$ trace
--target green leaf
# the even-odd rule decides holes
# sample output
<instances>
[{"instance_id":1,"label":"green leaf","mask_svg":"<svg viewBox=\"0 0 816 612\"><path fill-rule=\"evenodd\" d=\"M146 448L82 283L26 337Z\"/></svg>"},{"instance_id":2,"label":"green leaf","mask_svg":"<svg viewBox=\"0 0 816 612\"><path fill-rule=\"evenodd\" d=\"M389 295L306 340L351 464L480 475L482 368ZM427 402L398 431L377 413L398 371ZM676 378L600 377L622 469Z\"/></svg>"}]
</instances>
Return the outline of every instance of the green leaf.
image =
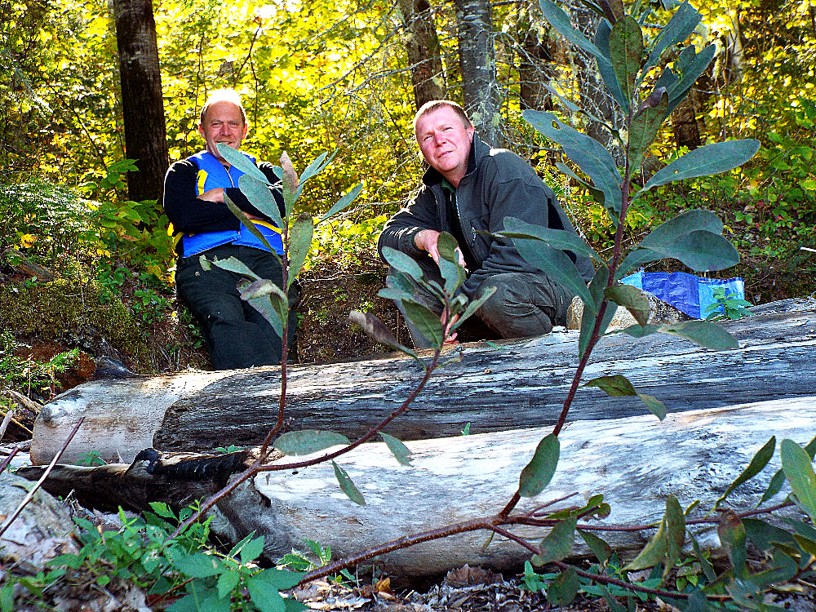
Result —
<instances>
[{"instance_id":1,"label":"green leaf","mask_svg":"<svg viewBox=\"0 0 816 612\"><path fill-rule=\"evenodd\" d=\"M278 590L287 590L293 588L299 584L307 573L273 568L267 568L251 577L248 582L254 582L263 585L267 588Z\"/></svg>"},{"instance_id":2,"label":"green leaf","mask_svg":"<svg viewBox=\"0 0 816 612\"><path fill-rule=\"evenodd\" d=\"M363 506L366 505L364 498L354 484L346 471L332 460L334 472L341 489L353 503Z\"/></svg>"},{"instance_id":3,"label":"green leaf","mask_svg":"<svg viewBox=\"0 0 816 612\"><path fill-rule=\"evenodd\" d=\"M336 150L327 158L327 152L322 153L310 163L300 176L300 182L303 183L324 170L334 159L338 151Z\"/></svg>"},{"instance_id":4,"label":"green leaf","mask_svg":"<svg viewBox=\"0 0 816 612\"><path fill-rule=\"evenodd\" d=\"M281 338L283 334L283 321L288 320L288 298L272 280L262 279L251 282L239 283L238 289L242 299L247 301L250 305L263 315Z\"/></svg>"},{"instance_id":5,"label":"green leaf","mask_svg":"<svg viewBox=\"0 0 816 612\"><path fill-rule=\"evenodd\" d=\"M354 201L358 197L362 190L363 184L359 183L338 200L320 219L319 222L325 221L342 211Z\"/></svg>"},{"instance_id":6,"label":"green leaf","mask_svg":"<svg viewBox=\"0 0 816 612\"><path fill-rule=\"evenodd\" d=\"M630 159L630 167L633 173L639 169L645 154L656 138L661 125L668 115L668 96L663 87L652 94L660 97L656 104L647 106L638 111L634 116L630 127L628 141L628 151Z\"/></svg>"},{"instance_id":7,"label":"green leaf","mask_svg":"<svg viewBox=\"0 0 816 612\"><path fill-rule=\"evenodd\" d=\"M670 47L683 41L692 34L701 20L700 14L687 2L683 2L668 22L660 31L655 39L641 75L642 79L657 63L664 51Z\"/></svg>"},{"instance_id":8,"label":"green leaf","mask_svg":"<svg viewBox=\"0 0 816 612\"><path fill-rule=\"evenodd\" d=\"M760 506L766 501L778 494L785 482L785 475L782 469L779 469L772 478L766 490L757 505ZM812 459L816 453L816 436L806 445L805 450L810 458Z\"/></svg>"},{"instance_id":9,"label":"green leaf","mask_svg":"<svg viewBox=\"0 0 816 612\"><path fill-rule=\"evenodd\" d=\"M260 169L245 155L239 151L221 143L217 143L216 148L223 158L232 166L237 168L243 173L269 185L269 181Z\"/></svg>"},{"instance_id":10,"label":"green leaf","mask_svg":"<svg viewBox=\"0 0 816 612\"><path fill-rule=\"evenodd\" d=\"M570 566L559 575L550 585L546 590L546 594L548 602L556 606L568 606L575 598L580 587L580 582L576 571L574 567Z\"/></svg>"},{"instance_id":11,"label":"green leaf","mask_svg":"<svg viewBox=\"0 0 816 612\"><path fill-rule=\"evenodd\" d=\"M781 442L781 457L782 467L798 504L808 515L812 521L816 521L816 475L809 455L804 449L792 440L786 439Z\"/></svg>"},{"instance_id":12,"label":"green leaf","mask_svg":"<svg viewBox=\"0 0 816 612\"><path fill-rule=\"evenodd\" d=\"M226 259L216 259L211 262L211 264L225 270L239 274L254 280L258 280L261 278L256 274L241 261L234 257L230 257ZM203 254L201 257L204 258Z\"/></svg>"},{"instance_id":13,"label":"green leaf","mask_svg":"<svg viewBox=\"0 0 816 612\"><path fill-rule=\"evenodd\" d=\"M390 435L380 431L380 434L387 446L400 464L408 466L411 465L410 458L412 453L406 445L398 439Z\"/></svg>"},{"instance_id":14,"label":"green leaf","mask_svg":"<svg viewBox=\"0 0 816 612\"><path fill-rule=\"evenodd\" d=\"M720 540L728 555L731 562L735 577L742 579L746 578L748 573L746 565L747 558L746 545L746 530L741 520L737 514L731 510L727 510L721 515L718 525L717 530Z\"/></svg>"},{"instance_id":15,"label":"green leaf","mask_svg":"<svg viewBox=\"0 0 816 612\"><path fill-rule=\"evenodd\" d=\"M604 294L607 299L627 309L640 325L647 325L650 313L650 305L648 299L643 291L634 286L617 283L611 287L606 288Z\"/></svg>"},{"instance_id":16,"label":"green leaf","mask_svg":"<svg viewBox=\"0 0 816 612\"><path fill-rule=\"evenodd\" d=\"M360 327L372 338L378 342L416 358L418 357L413 350L400 344L393 335L391 331L373 314L352 310L348 317L350 321Z\"/></svg>"},{"instance_id":17,"label":"green leaf","mask_svg":"<svg viewBox=\"0 0 816 612\"><path fill-rule=\"evenodd\" d=\"M794 546L795 542L794 538L788 531L758 519L745 518L742 519L746 532L747 538L760 550L764 552L771 551L776 545L780 544Z\"/></svg>"},{"instance_id":18,"label":"green leaf","mask_svg":"<svg viewBox=\"0 0 816 612\"><path fill-rule=\"evenodd\" d=\"M286 607L284 601L279 592L278 587L264 578L265 572L262 572L251 577L247 581L247 590L252 601L261 612L286 612Z\"/></svg>"},{"instance_id":19,"label":"green leaf","mask_svg":"<svg viewBox=\"0 0 816 612\"><path fill-rule=\"evenodd\" d=\"M612 547L605 541L591 532L578 529L579 534L601 564L606 564L613 552Z\"/></svg>"},{"instance_id":20,"label":"green leaf","mask_svg":"<svg viewBox=\"0 0 816 612\"><path fill-rule=\"evenodd\" d=\"M713 271L727 269L739 263L739 254L734 246L726 239L720 235L705 231L696 231L686 234L673 244L664 248L659 246L651 249L663 256L676 259L695 271Z\"/></svg>"},{"instance_id":21,"label":"green leaf","mask_svg":"<svg viewBox=\"0 0 816 612\"><path fill-rule=\"evenodd\" d=\"M634 269L641 267L646 263L660 259L663 255L654 251L651 247L665 249L676 242L682 242L684 236L694 231L706 231L716 234L721 234L723 230L723 224L716 215L708 211L695 209L686 212L663 223L653 230L641 242L638 248L631 251L615 272L617 281Z\"/></svg>"},{"instance_id":22,"label":"green leaf","mask_svg":"<svg viewBox=\"0 0 816 612\"><path fill-rule=\"evenodd\" d=\"M682 337L708 349L715 350L729 350L739 348L738 341L732 335L719 325L711 322L694 320L659 326L658 331Z\"/></svg>"},{"instance_id":23,"label":"green leaf","mask_svg":"<svg viewBox=\"0 0 816 612\"><path fill-rule=\"evenodd\" d=\"M495 292L497 288L494 286L490 286L482 290L482 291L476 299L470 300L464 312L460 314L459 319L449 327L451 332L457 329L474 314Z\"/></svg>"},{"instance_id":24,"label":"green leaf","mask_svg":"<svg viewBox=\"0 0 816 612\"><path fill-rule=\"evenodd\" d=\"M579 359L583 358L590 341L596 318L604 301L604 292L607 286L609 277L609 268L605 265L601 265L597 269L593 278L588 286L588 290L592 301L589 303L582 299L584 305L579 336ZM598 330L599 337L605 333L617 309L617 305L608 301L601 324Z\"/></svg>"},{"instance_id":25,"label":"green leaf","mask_svg":"<svg viewBox=\"0 0 816 612\"><path fill-rule=\"evenodd\" d=\"M669 96L668 112L671 113L686 97L691 88L698 78L706 69L716 54L716 48L715 44L709 44L698 55L692 45L685 48L673 67L681 72L681 78L670 85L667 89Z\"/></svg>"},{"instance_id":26,"label":"green leaf","mask_svg":"<svg viewBox=\"0 0 816 612\"><path fill-rule=\"evenodd\" d=\"M543 271L551 278L576 295L580 296L585 304L594 302L584 280L572 260L562 251L543 244L540 240L519 238L514 238L513 242L522 257L531 265Z\"/></svg>"},{"instance_id":27,"label":"green leaf","mask_svg":"<svg viewBox=\"0 0 816 612\"><path fill-rule=\"evenodd\" d=\"M636 396L641 399L646 407L662 421L666 415L666 408L664 404L651 395L639 393L628 379L621 375L610 375L596 378L591 380L584 384L584 386L596 387L601 389L611 396Z\"/></svg>"},{"instance_id":28,"label":"green leaf","mask_svg":"<svg viewBox=\"0 0 816 612\"><path fill-rule=\"evenodd\" d=\"M722 142L711 144L695 149L658 171L635 197L657 186L680 180L725 172L741 165L751 159L756 153L760 146L760 141L753 139L746 139Z\"/></svg>"},{"instance_id":29,"label":"green leaf","mask_svg":"<svg viewBox=\"0 0 816 612\"><path fill-rule=\"evenodd\" d=\"M438 249L440 257L438 264L441 275L444 280L444 289L447 294L453 294L466 279L466 272L464 268L458 264L459 257L457 250L459 246L455 238L447 232L441 232L438 238Z\"/></svg>"},{"instance_id":30,"label":"green leaf","mask_svg":"<svg viewBox=\"0 0 816 612\"><path fill-rule=\"evenodd\" d=\"M240 557L243 564L249 563L260 557L264 550L265 542L264 537L258 537L251 540L242 547L240 551Z\"/></svg>"},{"instance_id":31,"label":"green leaf","mask_svg":"<svg viewBox=\"0 0 816 612\"><path fill-rule=\"evenodd\" d=\"M640 66L643 54L643 37L641 29L637 21L632 16L625 16L614 24L609 39L610 60L619 83L627 100L631 100L634 96L636 79Z\"/></svg>"},{"instance_id":32,"label":"green leaf","mask_svg":"<svg viewBox=\"0 0 816 612\"><path fill-rule=\"evenodd\" d=\"M173 561L174 567L185 575L191 578L205 578L218 575L225 569L216 557L202 553L195 553L189 555L183 556Z\"/></svg>"},{"instance_id":33,"label":"green leaf","mask_svg":"<svg viewBox=\"0 0 816 612\"><path fill-rule=\"evenodd\" d=\"M404 300L402 303L406 316L413 324L422 336L430 342L433 347L441 347L445 338L440 316L425 306L411 301Z\"/></svg>"},{"instance_id":34,"label":"green leaf","mask_svg":"<svg viewBox=\"0 0 816 612\"><path fill-rule=\"evenodd\" d=\"M606 148L596 140L579 132L559 119L555 114L548 112L526 110L522 113L524 119L545 136L561 145L565 154L591 179L594 185L604 193L604 206L619 215L622 199L621 186L622 180L614 160Z\"/></svg>"},{"instance_id":35,"label":"green leaf","mask_svg":"<svg viewBox=\"0 0 816 612\"><path fill-rule=\"evenodd\" d=\"M666 502L666 512L656 533L634 560L625 566L624 570L629 571L649 568L665 561L668 566L672 566L681 553L685 535L685 516L677 500L673 495L669 495Z\"/></svg>"},{"instance_id":36,"label":"green leaf","mask_svg":"<svg viewBox=\"0 0 816 612\"><path fill-rule=\"evenodd\" d=\"M227 571L220 575L217 581L217 590L219 599L223 599L229 596L240 582L240 574L236 571Z\"/></svg>"},{"instance_id":37,"label":"green leaf","mask_svg":"<svg viewBox=\"0 0 816 612\"><path fill-rule=\"evenodd\" d=\"M549 484L555 472L560 454L560 442L556 436L549 434L540 441L532 459L521 472L518 494L523 497L535 497Z\"/></svg>"},{"instance_id":38,"label":"green leaf","mask_svg":"<svg viewBox=\"0 0 816 612\"><path fill-rule=\"evenodd\" d=\"M753 456L751 461L744 471L735 479L723 494L714 504L714 510L725 500L730 493L734 491L737 487L746 482L761 472L765 467L773 456L776 442L775 436L772 436L758 452Z\"/></svg>"},{"instance_id":39,"label":"green leaf","mask_svg":"<svg viewBox=\"0 0 816 612\"><path fill-rule=\"evenodd\" d=\"M287 290L296 281L297 277L301 270L311 247L314 225L311 215L303 214L298 217L290 227L288 248L289 270Z\"/></svg>"},{"instance_id":40,"label":"green leaf","mask_svg":"<svg viewBox=\"0 0 816 612\"><path fill-rule=\"evenodd\" d=\"M273 194L268 186L268 182L260 182L253 177L245 174L238 178L238 183L239 187L253 206L274 222L277 227L282 228L283 224L280 209L278 203Z\"/></svg>"},{"instance_id":41,"label":"green leaf","mask_svg":"<svg viewBox=\"0 0 816 612\"><path fill-rule=\"evenodd\" d=\"M554 525L550 532L540 543L540 553L533 556L531 560L534 565L541 566L554 561L559 561L570 555L573 549L574 538L577 521L576 517L571 517L558 522Z\"/></svg>"},{"instance_id":42,"label":"green leaf","mask_svg":"<svg viewBox=\"0 0 816 612\"><path fill-rule=\"evenodd\" d=\"M300 431L288 432L278 437L273 446L287 455L297 456L300 455L306 455L323 450L332 446L349 444L348 438L341 434L329 431L309 430L304 430Z\"/></svg>"},{"instance_id":43,"label":"green leaf","mask_svg":"<svg viewBox=\"0 0 816 612\"><path fill-rule=\"evenodd\" d=\"M554 29L569 41L598 59L599 65L602 61L609 64L609 61L603 53L591 42L579 32L572 27L570 17L559 7L555 3L548 0L540 0L540 5L544 18L552 25Z\"/></svg>"},{"instance_id":44,"label":"green leaf","mask_svg":"<svg viewBox=\"0 0 816 612\"><path fill-rule=\"evenodd\" d=\"M423 274L422 270L418 263L410 256L398 250L385 246L382 250L383 257L390 266L417 281L421 281Z\"/></svg>"},{"instance_id":45,"label":"green leaf","mask_svg":"<svg viewBox=\"0 0 816 612\"><path fill-rule=\"evenodd\" d=\"M504 230L498 235L510 238L528 238L540 240L553 248L592 258L596 261L603 262L602 258L582 239L574 233L563 230L552 229L539 225L532 224L513 217L505 217L504 222Z\"/></svg>"},{"instance_id":46,"label":"green leaf","mask_svg":"<svg viewBox=\"0 0 816 612\"><path fill-rule=\"evenodd\" d=\"M618 79L615 69L611 62L610 38L612 33L612 26L605 19L598 23L594 39L594 43L601 53L604 58L597 62L598 71L611 96L621 107L625 115L628 115L632 99L625 94L621 83Z\"/></svg>"}]
</instances>

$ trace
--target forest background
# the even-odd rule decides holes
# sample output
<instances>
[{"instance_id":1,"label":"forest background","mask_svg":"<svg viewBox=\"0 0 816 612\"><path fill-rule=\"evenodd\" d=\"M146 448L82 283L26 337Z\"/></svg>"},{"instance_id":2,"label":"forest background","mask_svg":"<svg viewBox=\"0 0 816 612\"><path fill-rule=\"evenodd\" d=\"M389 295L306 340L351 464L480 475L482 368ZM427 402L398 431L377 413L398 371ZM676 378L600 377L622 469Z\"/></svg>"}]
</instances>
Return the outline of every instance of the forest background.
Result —
<instances>
[{"instance_id":1,"label":"forest background","mask_svg":"<svg viewBox=\"0 0 816 612\"><path fill-rule=\"evenodd\" d=\"M300 171L322 152L337 152L328 169L310 181L301 199L317 215L359 181L364 189L350 210L317 233L305 280L297 349L300 362L323 362L375 352L378 348L344 322L349 310L371 311L397 329L397 312L376 296L386 271L375 255L375 239L385 220L415 193L423 167L410 129L415 108L428 99L446 97L465 104L484 139L527 157L557 194L582 235L600 252L612 243L611 223L602 208L555 167L555 148L521 119L522 109L554 109L553 95L576 99L613 127L619 121L600 92L594 63L551 31L534 0L339 0L330 3L295 0L217 2L213 0L134 0L88 1L0 0L0 382L43 401L93 371L93 358L109 355L142 374L208 366L195 325L174 299L172 242L160 202L161 180L168 164L203 148L196 128L201 106L212 89L232 86L242 93L252 127L244 148L260 159L276 162L286 150ZM763 143L758 155L740 170L654 189L627 218L630 240L686 208L706 208L720 216L743 261L723 274L746 278L746 298L754 304L816 291L816 240L816 180L813 129L816 118L816 3L789 0L712 0L699 7L704 20L692 39L697 48L714 41L718 56L658 137L656 158L645 157L646 175L690 149L727 138L757 138ZM576 25L593 35L594 13L577 0L562 3ZM565 118L595 137L603 130L584 115ZM671 2L654 2L648 19L665 24Z\"/></svg>"}]
</instances>

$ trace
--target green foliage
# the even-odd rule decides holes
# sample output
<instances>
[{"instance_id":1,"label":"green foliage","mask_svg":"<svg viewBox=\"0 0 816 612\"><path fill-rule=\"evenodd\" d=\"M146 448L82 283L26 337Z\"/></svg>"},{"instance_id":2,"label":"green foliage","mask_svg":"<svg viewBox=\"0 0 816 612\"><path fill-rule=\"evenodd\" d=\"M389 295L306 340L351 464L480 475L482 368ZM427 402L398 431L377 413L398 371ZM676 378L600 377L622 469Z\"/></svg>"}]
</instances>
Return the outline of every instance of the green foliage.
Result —
<instances>
[{"instance_id":1,"label":"green foliage","mask_svg":"<svg viewBox=\"0 0 816 612\"><path fill-rule=\"evenodd\" d=\"M96 525L84 518L76 518L79 540L82 546L77 554L62 554L49 561L47 573L33 579L16 579L36 598L42 597L44 588L61 581L87 580L89 575L98 589L122 581L131 583L142 589L158 602L172 602L167 610L232 609L259 610L295 610L304 608L295 602L281 597L279 591L290 589L300 581L302 573L272 568L261 569L256 563L264 548L264 540L249 535L224 554L208 548L209 522L195 523L174 538L169 538L176 524L191 514L194 508L186 508L178 516L164 504L152 503L153 511L134 517L120 511L119 515L122 526L117 530L99 531Z\"/></svg>"},{"instance_id":2,"label":"green foliage","mask_svg":"<svg viewBox=\"0 0 816 612\"><path fill-rule=\"evenodd\" d=\"M45 399L51 399L60 389L56 378L57 374L64 372L74 364L78 358L79 351L75 349L59 353L45 361L39 361L30 357L22 357L18 355L18 351L21 347L9 330L1 330L0 335L0 387L19 389L26 394L34 394Z\"/></svg>"},{"instance_id":3,"label":"green foliage","mask_svg":"<svg viewBox=\"0 0 816 612\"><path fill-rule=\"evenodd\" d=\"M736 297L733 291L726 287L713 287L712 290L713 303L707 307L705 314L707 320L715 320L722 319L735 320L752 315L751 310L747 310L752 304L746 300Z\"/></svg>"}]
</instances>

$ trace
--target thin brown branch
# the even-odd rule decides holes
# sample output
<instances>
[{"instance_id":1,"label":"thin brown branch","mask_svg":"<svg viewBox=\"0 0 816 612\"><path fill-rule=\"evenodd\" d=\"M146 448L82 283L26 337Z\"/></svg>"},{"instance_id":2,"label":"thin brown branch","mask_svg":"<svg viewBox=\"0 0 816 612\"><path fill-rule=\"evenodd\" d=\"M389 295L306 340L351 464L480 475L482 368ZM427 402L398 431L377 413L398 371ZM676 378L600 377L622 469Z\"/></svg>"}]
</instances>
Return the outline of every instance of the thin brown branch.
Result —
<instances>
[{"instance_id":1,"label":"thin brown branch","mask_svg":"<svg viewBox=\"0 0 816 612\"><path fill-rule=\"evenodd\" d=\"M68 436L61 448L56 454L37 482L28 492L17 508L0 528L0 536L2 536L23 510L43 484L52 470L64 453L68 446L75 436L84 421L84 417L81 417Z\"/></svg>"}]
</instances>

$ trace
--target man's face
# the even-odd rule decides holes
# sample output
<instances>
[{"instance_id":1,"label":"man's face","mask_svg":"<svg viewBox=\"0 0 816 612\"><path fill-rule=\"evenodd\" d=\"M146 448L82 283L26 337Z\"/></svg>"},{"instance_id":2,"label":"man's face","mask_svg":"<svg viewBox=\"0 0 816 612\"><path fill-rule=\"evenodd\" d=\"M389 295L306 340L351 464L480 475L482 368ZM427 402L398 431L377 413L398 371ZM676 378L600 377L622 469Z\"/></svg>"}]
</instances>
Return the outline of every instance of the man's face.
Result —
<instances>
[{"instance_id":1,"label":"man's face","mask_svg":"<svg viewBox=\"0 0 816 612\"><path fill-rule=\"evenodd\" d=\"M248 126L244 121L239 107L230 102L222 101L210 105L207 110L204 121L199 126L199 131L206 141L206 149L220 160L225 161L216 148L216 144L223 143L237 150L248 131Z\"/></svg>"},{"instance_id":2,"label":"man's face","mask_svg":"<svg viewBox=\"0 0 816 612\"><path fill-rule=\"evenodd\" d=\"M428 164L439 172L456 187L466 173L474 130L473 126L466 126L455 110L447 106L442 106L420 117L416 123L416 137L421 151Z\"/></svg>"}]
</instances>

